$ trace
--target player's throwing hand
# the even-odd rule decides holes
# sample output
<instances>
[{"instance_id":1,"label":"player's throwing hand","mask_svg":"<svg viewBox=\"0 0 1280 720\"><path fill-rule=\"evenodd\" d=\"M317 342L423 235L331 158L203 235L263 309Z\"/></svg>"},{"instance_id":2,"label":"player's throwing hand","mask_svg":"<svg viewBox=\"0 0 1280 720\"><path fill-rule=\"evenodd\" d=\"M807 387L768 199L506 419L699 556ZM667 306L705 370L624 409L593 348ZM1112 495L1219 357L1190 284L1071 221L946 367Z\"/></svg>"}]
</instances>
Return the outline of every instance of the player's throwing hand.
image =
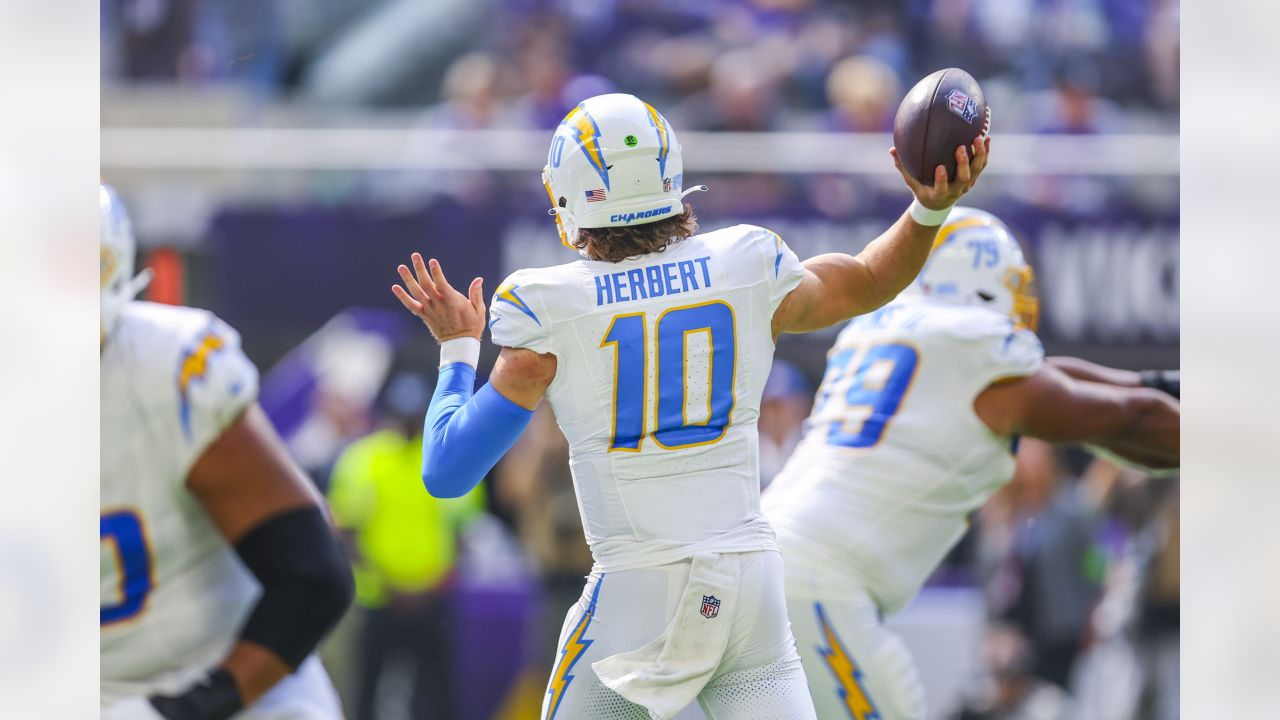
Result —
<instances>
[{"instance_id":1,"label":"player's throwing hand","mask_svg":"<svg viewBox=\"0 0 1280 720\"><path fill-rule=\"evenodd\" d=\"M956 177L953 182L949 182L947 170L942 164L935 167L933 185L929 186L917 181L905 168L896 148L889 149L896 166L920 204L932 210L936 210L951 207L976 184L978 178L987 165L991 140L989 135L990 113L989 107L982 133L972 141L973 155L971 160L969 149L962 145L956 148L955 155L957 162Z\"/></svg>"},{"instance_id":2,"label":"player's throwing hand","mask_svg":"<svg viewBox=\"0 0 1280 720\"><path fill-rule=\"evenodd\" d=\"M484 330L486 309L483 297L483 280L479 276L471 281L467 295L463 295L449 285L437 260L432 259L425 265L420 253L413 253L411 259L414 271L402 264L397 267L405 286L393 285L391 290L404 307L424 322L438 342L464 337L481 338Z\"/></svg>"}]
</instances>

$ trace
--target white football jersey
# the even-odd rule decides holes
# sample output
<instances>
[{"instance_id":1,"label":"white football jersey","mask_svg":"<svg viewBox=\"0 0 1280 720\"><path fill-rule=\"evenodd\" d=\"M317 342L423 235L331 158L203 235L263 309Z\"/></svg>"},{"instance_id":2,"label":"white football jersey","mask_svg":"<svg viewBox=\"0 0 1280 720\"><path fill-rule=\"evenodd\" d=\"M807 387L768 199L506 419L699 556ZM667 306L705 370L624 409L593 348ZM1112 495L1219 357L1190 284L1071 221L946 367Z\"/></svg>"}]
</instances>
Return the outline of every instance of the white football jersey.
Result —
<instances>
[{"instance_id":1,"label":"white football jersey","mask_svg":"<svg viewBox=\"0 0 1280 720\"><path fill-rule=\"evenodd\" d=\"M142 302L129 302L101 352L100 674L102 702L143 694L178 691L207 672L231 646L259 592L259 585L214 527L184 483L190 469L202 453L256 398L259 376L241 350L237 333L207 311Z\"/></svg>"},{"instance_id":2,"label":"white football jersey","mask_svg":"<svg viewBox=\"0 0 1280 720\"><path fill-rule=\"evenodd\" d=\"M852 320L838 335L801 444L765 494L764 507L787 560L857 579L886 613L898 610L908 602L967 528L967 515L984 503L1014 473L1013 439L994 434L973 411L973 401L982 390L1000 379L1035 374L1043 364L1043 348L1034 333L1016 327L1008 317L984 308L950 305L919 296L904 296L875 312Z\"/></svg>"},{"instance_id":3,"label":"white football jersey","mask_svg":"<svg viewBox=\"0 0 1280 720\"><path fill-rule=\"evenodd\" d=\"M741 552L776 548L774 537L759 508L758 439L756 426L763 387L771 366L774 349L771 328L773 312L804 275L798 259L775 233L758 227L740 225L679 241L663 251L614 263L588 260L513 273L494 294L489 325L495 344L556 355L558 370L546 396L569 443L571 467L586 537L597 563L606 571L667 564L701 552Z\"/></svg>"}]
</instances>

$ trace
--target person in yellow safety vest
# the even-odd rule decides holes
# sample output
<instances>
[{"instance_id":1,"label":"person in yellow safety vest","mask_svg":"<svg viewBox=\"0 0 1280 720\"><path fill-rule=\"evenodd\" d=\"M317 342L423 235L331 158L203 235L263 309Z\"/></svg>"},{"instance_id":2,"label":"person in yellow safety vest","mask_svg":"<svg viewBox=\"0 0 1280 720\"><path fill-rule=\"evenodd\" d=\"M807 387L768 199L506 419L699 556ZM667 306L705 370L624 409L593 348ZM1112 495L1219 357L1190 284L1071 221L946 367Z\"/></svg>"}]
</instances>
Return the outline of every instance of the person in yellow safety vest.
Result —
<instances>
[{"instance_id":1,"label":"person in yellow safety vest","mask_svg":"<svg viewBox=\"0 0 1280 720\"><path fill-rule=\"evenodd\" d=\"M410 661L412 683L411 718L455 718L451 700L452 678L451 600L461 525L485 509L483 485L458 499L439 499L426 492L421 483L421 427L432 388L422 376L406 373L395 376L384 390L382 427L348 446L334 465L329 492L333 515L352 555L357 591L356 601L363 616L358 640L355 720L375 719L378 683L389 660L400 654Z\"/></svg>"}]
</instances>

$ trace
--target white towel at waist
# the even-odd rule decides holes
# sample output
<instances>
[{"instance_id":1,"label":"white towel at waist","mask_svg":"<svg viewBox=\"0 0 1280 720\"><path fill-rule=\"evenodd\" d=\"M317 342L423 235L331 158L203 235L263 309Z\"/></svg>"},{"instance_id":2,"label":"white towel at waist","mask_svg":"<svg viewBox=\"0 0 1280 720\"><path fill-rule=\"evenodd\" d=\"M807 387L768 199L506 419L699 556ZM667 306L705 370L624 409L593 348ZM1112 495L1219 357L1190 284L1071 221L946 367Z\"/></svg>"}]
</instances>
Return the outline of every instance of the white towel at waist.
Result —
<instances>
[{"instance_id":1,"label":"white towel at waist","mask_svg":"<svg viewBox=\"0 0 1280 720\"><path fill-rule=\"evenodd\" d=\"M672 619L660 637L636 650L617 654L593 663L592 668L603 683L629 701L645 707L653 720L668 720L695 699L719 666L728 643L737 607L740 566L740 555L707 553L693 556L689 579Z\"/></svg>"}]
</instances>

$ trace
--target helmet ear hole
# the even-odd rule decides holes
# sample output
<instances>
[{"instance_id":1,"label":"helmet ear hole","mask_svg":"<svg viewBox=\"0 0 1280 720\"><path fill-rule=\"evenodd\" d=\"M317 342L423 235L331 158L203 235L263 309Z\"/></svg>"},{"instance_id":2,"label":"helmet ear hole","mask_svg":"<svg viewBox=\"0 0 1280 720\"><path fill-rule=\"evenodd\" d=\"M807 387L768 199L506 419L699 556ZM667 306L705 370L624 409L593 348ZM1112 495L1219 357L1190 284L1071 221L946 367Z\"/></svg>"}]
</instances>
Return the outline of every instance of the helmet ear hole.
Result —
<instances>
[{"instance_id":1,"label":"helmet ear hole","mask_svg":"<svg viewBox=\"0 0 1280 720\"><path fill-rule=\"evenodd\" d=\"M993 302L997 297L993 294L985 291L980 290L975 293L985 302Z\"/></svg>"},{"instance_id":2,"label":"helmet ear hole","mask_svg":"<svg viewBox=\"0 0 1280 720\"><path fill-rule=\"evenodd\" d=\"M567 197L561 196L558 200L558 206L561 208L567 208Z\"/></svg>"}]
</instances>

